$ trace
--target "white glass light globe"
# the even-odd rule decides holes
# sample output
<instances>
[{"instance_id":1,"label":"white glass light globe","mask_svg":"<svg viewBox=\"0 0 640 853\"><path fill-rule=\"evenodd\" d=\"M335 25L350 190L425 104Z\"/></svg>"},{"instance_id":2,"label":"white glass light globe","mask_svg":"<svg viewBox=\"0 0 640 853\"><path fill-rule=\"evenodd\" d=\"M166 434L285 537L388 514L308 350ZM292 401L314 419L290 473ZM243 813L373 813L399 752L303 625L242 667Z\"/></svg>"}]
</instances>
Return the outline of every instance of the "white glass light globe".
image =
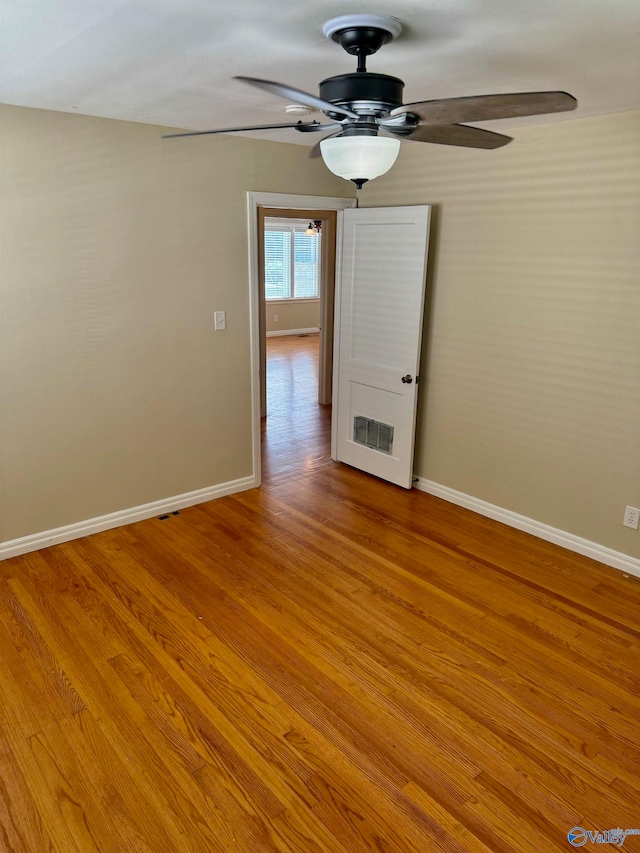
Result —
<instances>
[{"instance_id":1,"label":"white glass light globe","mask_svg":"<svg viewBox=\"0 0 640 853\"><path fill-rule=\"evenodd\" d=\"M323 159L327 167L335 174L348 180L370 180L384 174L392 167L396 160L400 149L400 140L389 137L367 136L345 136L325 139L320 142L320 148Z\"/></svg>"}]
</instances>

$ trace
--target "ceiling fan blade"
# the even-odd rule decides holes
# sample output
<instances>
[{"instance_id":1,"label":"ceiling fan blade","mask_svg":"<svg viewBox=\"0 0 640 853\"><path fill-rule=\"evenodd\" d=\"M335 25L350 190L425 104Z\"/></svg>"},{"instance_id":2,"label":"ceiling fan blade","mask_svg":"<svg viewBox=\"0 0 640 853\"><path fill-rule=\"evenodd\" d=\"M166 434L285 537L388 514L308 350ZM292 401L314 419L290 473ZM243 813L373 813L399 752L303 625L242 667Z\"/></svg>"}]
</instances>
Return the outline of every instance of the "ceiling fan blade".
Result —
<instances>
[{"instance_id":1,"label":"ceiling fan blade","mask_svg":"<svg viewBox=\"0 0 640 853\"><path fill-rule=\"evenodd\" d=\"M162 139L204 135L252 131L294 128L304 132L324 130L334 127L334 124L325 125L315 122L304 124L297 122L297 123L251 126L200 131L185 132L173 134L163 135Z\"/></svg>"},{"instance_id":2,"label":"ceiling fan blade","mask_svg":"<svg viewBox=\"0 0 640 853\"><path fill-rule=\"evenodd\" d=\"M391 111L391 116L409 113L418 116L424 124L447 125L462 122L477 122L489 120L544 114L573 110L577 105L577 100L568 93L559 91L519 93L485 95L433 100L403 105Z\"/></svg>"},{"instance_id":3,"label":"ceiling fan blade","mask_svg":"<svg viewBox=\"0 0 640 853\"><path fill-rule=\"evenodd\" d=\"M256 78L241 76L235 76L233 79L244 82L289 100L295 103L300 103L325 112L334 112L352 118L358 118L357 114L347 108L333 104L318 97L290 86L266 80Z\"/></svg>"},{"instance_id":4,"label":"ceiling fan blade","mask_svg":"<svg viewBox=\"0 0 640 853\"><path fill-rule=\"evenodd\" d=\"M419 125L414 132L407 136L403 133L402 137L414 141L482 149L493 149L501 147L512 141L512 137L479 128L455 124L453 125ZM386 127L384 131L389 132L391 128Z\"/></svg>"}]
</instances>

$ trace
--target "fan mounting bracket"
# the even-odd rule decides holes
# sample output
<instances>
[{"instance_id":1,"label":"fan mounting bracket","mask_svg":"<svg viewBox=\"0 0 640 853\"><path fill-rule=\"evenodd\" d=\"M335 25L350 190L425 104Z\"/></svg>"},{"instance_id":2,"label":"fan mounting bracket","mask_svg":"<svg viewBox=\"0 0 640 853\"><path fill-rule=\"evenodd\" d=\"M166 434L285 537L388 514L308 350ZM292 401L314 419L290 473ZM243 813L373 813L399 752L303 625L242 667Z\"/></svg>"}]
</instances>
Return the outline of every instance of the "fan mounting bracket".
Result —
<instances>
[{"instance_id":1,"label":"fan mounting bracket","mask_svg":"<svg viewBox=\"0 0 640 853\"><path fill-rule=\"evenodd\" d=\"M375 53L385 44L389 43L401 33L402 27L399 21L395 18L388 16L360 14L342 15L329 20L323 26L323 33L329 39L340 44L347 53L358 57L359 61L358 71L364 71L364 58Z\"/></svg>"}]
</instances>

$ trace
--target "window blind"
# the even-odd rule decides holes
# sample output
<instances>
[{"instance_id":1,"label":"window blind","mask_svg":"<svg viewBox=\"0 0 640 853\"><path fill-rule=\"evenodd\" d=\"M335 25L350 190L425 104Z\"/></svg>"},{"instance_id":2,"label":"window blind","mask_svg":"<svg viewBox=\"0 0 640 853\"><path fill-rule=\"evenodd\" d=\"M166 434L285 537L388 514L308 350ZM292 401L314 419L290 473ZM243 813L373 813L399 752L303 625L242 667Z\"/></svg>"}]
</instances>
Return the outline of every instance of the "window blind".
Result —
<instances>
[{"instance_id":1,"label":"window blind","mask_svg":"<svg viewBox=\"0 0 640 853\"><path fill-rule=\"evenodd\" d=\"M276 299L291 298L291 253L290 248L291 236L289 231L265 230L265 294L267 299Z\"/></svg>"},{"instance_id":2,"label":"window blind","mask_svg":"<svg viewBox=\"0 0 640 853\"><path fill-rule=\"evenodd\" d=\"M320 239L319 235L310 236L301 231L296 230L293 235L294 239L294 294L296 298L310 298L318 296L318 248Z\"/></svg>"},{"instance_id":3,"label":"window blind","mask_svg":"<svg viewBox=\"0 0 640 853\"><path fill-rule=\"evenodd\" d=\"M320 235L305 235L306 226L279 224L265 227L264 235L265 251L265 295L267 300L295 298L317 298L319 294L319 279Z\"/></svg>"}]
</instances>

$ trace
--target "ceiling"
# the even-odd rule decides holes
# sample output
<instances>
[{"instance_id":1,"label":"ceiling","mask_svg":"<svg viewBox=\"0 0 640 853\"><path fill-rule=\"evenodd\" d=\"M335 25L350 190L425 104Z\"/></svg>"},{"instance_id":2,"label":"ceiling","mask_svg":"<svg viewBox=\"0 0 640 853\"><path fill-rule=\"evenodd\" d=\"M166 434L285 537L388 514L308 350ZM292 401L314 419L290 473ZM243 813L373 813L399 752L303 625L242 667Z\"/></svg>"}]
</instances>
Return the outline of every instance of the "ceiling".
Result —
<instances>
[{"instance_id":1,"label":"ceiling","mask_svg":"<svg viewBox=\"0 0 640 853\"><path fill-rule=\"evenodd\" d=\"M0 101L11 104L192 129L292 121L284 112L285 101L231 79L236 74L276 80L315 93L322 78L355 70L355 60L322 35L322 22L334 16L357 12L394 15L403 23L403 34L368 61L369 70L398 76L405 81L405 102L477 94L554 89L566 90L578 98L578 112L552 117L557 120L640 108L640 0L350 0L177 0L0 0ZM302 144L316 143L315 135L283 131L254 135ZM500 129L551 119L542 117L486 123L482 126Z\"/></svg>"}]
</instances>

